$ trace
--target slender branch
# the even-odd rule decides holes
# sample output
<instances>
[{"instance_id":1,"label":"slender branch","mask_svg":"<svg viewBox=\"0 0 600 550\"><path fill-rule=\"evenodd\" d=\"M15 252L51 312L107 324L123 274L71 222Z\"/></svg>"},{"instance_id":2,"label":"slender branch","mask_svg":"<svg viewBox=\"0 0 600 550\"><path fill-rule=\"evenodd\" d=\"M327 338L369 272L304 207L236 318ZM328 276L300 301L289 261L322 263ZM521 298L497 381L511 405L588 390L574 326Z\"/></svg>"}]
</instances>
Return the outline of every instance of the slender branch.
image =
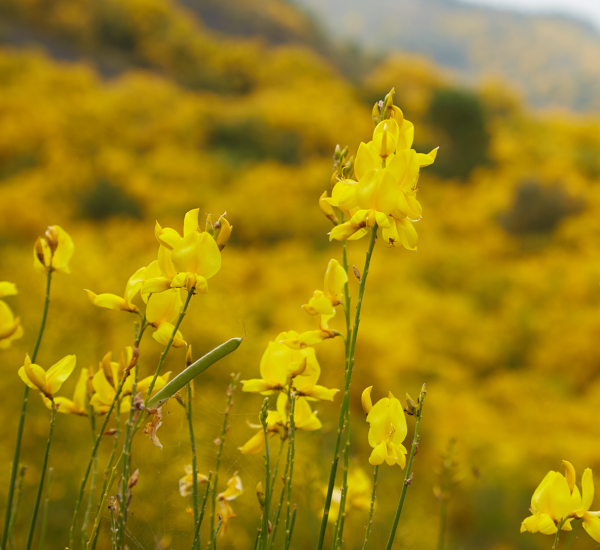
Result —
<instances>
[{"instance_id":1,"label":"slender branch","mask_svg":"<svg viewBox=\"0 0 600 550\"><path fill-rule=\"evenodd\" d=\"M371 501L370 505L368 522L366 528L364 541L363 546L363 550L366 550L368 541L371 531L374 511L375 499L377 484L378 473L379 469L379 465L374 466L373 483L371 497Z\"/></svg>"},{"instance_id":2,"label":"slender branch","mask_svg":"<svg viewBox=\"0 0 600 550\"><path fill-rule=\"evenodd\" d=\"M284 550L289 550L293 533L295 522L297 509L298 508L294 507L291 517L289 529L289 534L287 538L285 543Z\"/></svg>"},{"instance_id":3,"label":"slender branch","mask_svg":"<svg viewBox=\"0 0 600 550\"><path fill-rule=\"evenodd\" d=\"M90 491L84 519L81 530L81 538L82 548L84 547L87 540L87 529L94 501L94 497L97 474L97 455L93 462L92 478L90 486ZM96 437L95 428L95 416L90 409L90 417L92 440L94 442Z\"/></svg>"},{"instance_id":4,"label":"slender branch","mask_svg":"<svg viewBox=\"0 0 600 550\"><path fill-rule=\"evenodd\" d=\"M360 319L363 297L370 264L376 238L378 227L376 223L371 232L371 237L365 260L365 264L359 286L358 297L355 315L353 332L348 353L348 364L346 370L344 393L338 425L338 429L327 493L317 547L317 550L322 550L327 526L338 463L344 422L346 418L346 410L349 405L349 393L350 385L354 364L354 356Z\"/></svg>"},{"instance_id":5,"label":"slender branch","mask_svg":"<svg viewBox=\"0 0 600 550\"><path fill-rule=\"evenodd\" d=\"M281 489L280 498L276 510L272 531L270 535L269 550L272 550L274 543L280 519L281 511L283 507L283 503L285 495L286 487L287 476L289 468L291 456L291 447L288 442L287 456L285 469L282 477L283 485ZM283 445L283 439L282 441L282 447Z\"/></svg>"},{"instance_id":6,"label":"slender branch","mask_svg":"<svg viewBox=\"0 0 600 550\"><path fill-rule=\"evenodd\" d=\"M52 440L56 414L56 407L52 401L49 435L45 451L42 468L42 473L34 506L30 528L26 545L26 550L30 550L32 545L36 522L43 491L45 478L48 464L49 453Z\"/></svg>"},{"instance_id":7,"label":"slender branch","mask_svg":"<svg viewBox=\"0 0 600 550\"><path fill-rule=\"evenodd\" d=\"M45 546L45 542L47 527L47 520L48 514L50 489L52 477L53 469L51 466L48 470L48 473L46 485L46 496L43 508L42 515L42 524L39 545L39 550L43 550Z\"/></svg>"},{"instance_id":8,"label":"slender branch","mask_svg":"<svg viewBox=\"0 0 600 550\"><path fill-rule=\"evenodd\" d=\"M5 519L1 542L0 543L0 550L5 550L7 542L10 522L13 505L13 501L20 456L21 445L28 400L29 387L25 386L20 414L15 447L11 471L5 515ZM31 358L31 362L35 363L44 331L50 302L50 290L53 270L50 268L47 274L46 285L46 291L43 312L40 327Z\"/></svg>"},{"instance_id":9,"label":"slender branch","mask_svg":"<svg viewBox=\"0 0 600 550\"><path fill-rule=\"evenodd\" d=\"M426 393L424 389L421 392L419 399L419 406L416 412L416 420L413 441L407 467L404 481L398 505L389 538L387 543L386 550L391 550L401 514L408 486L412 484L413 475L411 474L413 461L419 444L419 428L422 417L423 404Z\"/></svg>"},{"instance_id":10,"label":"slender branch","mask_svg":"<svg viewBox=\"0 0 600 550\"><path fill-rule=\"evenodd\" d=\"M560 533L566 519L567 518L563 518L560 523L557 530L555 537L554 544L552 548L554 550L556 550L558 547Z\"/></svg>"},{"instance_id":11,"label":"slender branch","mask_svg":"<svg viewBox=\"0 0 600 550\"><path fill-rule=\"evenodd\" d=\"M193 427L192 404L192 386L190 382L187 385L188 400L187 407L187 413L189 429L191 449L192 453L192 473L193 477L192 486L193 505L194 513L194 523L195 527L199 520L198 484L197 475L197 462L196 447ZM193 546L191 550L195 550L198 548Z\"/></svg>"},{"instance_id":12,"label":"slender branch","mask_svg":"<svg viewBox=\"0 0 600 550\"><path fill-rule=\"evenodd\" d=\"M295 452L295 411L296 395L292 391L289 395L290 402L289 425L289 435L290 457L289 474L287 477L287 506L286 529L286 534L284 548L288 548L291 542L291 538L293 531L293 520L295 517L295 510L292 518L290 507L291 505L292 483Z\"/></svg>"},{"instance_id":13,"label":"slender branch","mask_svg":"<svg viewBox=\"0 0 600 550\"><path fill-rule=\"evenodd\" d=\"M200 532L200 528L203 520L209 493L212 476L212 472L209 472L207 482L207 486L204 495L201 507L200 512L199 518L195 526L195 531L194 538L191 549L193 550L196 548L201 548Z\"/></svg>"},{"instance_id":14,"label":"slender branch","mask_svg":"<svg viewBox=\"0 0 600 550\"><path fill-rule=\"evenodd\" d=\"M8 536L9 544L10 548L14 550L14 528L18 514L22 493L22 489L23 481L27 468L26 464L20 467L18 476L16 493L16 497L10 520Z\"/></svg>"},{"instance_id":15,"label":"slender branch","mask_svg":"<svg viewBox=\"0 0 600 550\"><path fill-rule=\"evenodd\" d=\"M219 520L218 528L214 529L216 512L216 502L218 483L218 477L221 459L224 446L225 436L227 432L228 419L233 400L233 396L239 374L233 377L227 389L227 399L225 408L222 428L220 436L218 440L219 444L216 461L213 488L211 498L212 503L211 524L211 535L210 548L213 550L216 548L216 536L221 524Z\"/></svg>"},{"instance_id":16,"label":"slender branch","mask_svg":"<svg viewBox=\"0 0 600 550\"><path fill-rule=\"evenodd\" d=\"M269 535L268 531L269 521L270 505L271 491L272 493L271 482L270 454L267 425L268 407L269 400L266 396L263 405L260 418L263 429L265 445L265 485L266 483L262 521L262 525L260 537L260 548L266 550Z\"/></svg>"}]
</instances>

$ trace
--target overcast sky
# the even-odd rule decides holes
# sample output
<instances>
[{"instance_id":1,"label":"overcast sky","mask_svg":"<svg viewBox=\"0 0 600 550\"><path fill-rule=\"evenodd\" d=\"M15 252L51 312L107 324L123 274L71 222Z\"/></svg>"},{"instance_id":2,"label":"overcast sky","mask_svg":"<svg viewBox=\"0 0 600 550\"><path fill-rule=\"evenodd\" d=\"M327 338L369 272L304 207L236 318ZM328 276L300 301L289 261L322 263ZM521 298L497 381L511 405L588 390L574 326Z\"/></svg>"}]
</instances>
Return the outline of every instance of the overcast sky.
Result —
<instances>
[{"instance_id":1,"label":"overcast sky","mask_svg":"<svg viewBox=\"0 0 600 550\"><path fill-rule=\"evenodd\" d=\"M518 9L531 12L541 12L562 13L574 16L587 21L600 30L600 0L462 0L463 2L484 5L490 5L495 7L511 9Z\"/></svg>"}]
</instances>

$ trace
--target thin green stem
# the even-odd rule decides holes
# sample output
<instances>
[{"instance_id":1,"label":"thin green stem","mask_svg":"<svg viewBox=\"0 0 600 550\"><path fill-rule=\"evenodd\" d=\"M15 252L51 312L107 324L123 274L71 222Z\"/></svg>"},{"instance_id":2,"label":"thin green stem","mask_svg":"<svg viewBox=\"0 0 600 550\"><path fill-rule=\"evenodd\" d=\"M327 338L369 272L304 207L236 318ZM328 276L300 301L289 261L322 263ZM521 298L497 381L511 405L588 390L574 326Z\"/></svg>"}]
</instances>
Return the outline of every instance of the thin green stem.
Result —
<instances>
[{"instance_id":1,"label":"thin green stem","mask_svg":"<svg viewBox=\"0 0 600 550\"><path fill-rule=\"evenodd\" d=\"M289 529L289 534L287 538L285 543L284 550L288 550L290 546L294 528L295 524L296 515L297 509L298 508L294 507L291 517Z\"/></svg>"},{"instance_id":2,"label":"thin green stem","mask_svg":"<svg viewBox=\"0 0 600 550\"><path fill-rule=\"evenodd\" d=\"M338 425L338 429L334 451L334 458L332 464L323 514L317 547L317 550L322 550L327 526L332 497L338 465L343 428L346 417L346 410L349 405L349 392L354 363L354 356L360 320L360 316L364 292L377 233L378 227L376 223L372 230L370 241L366 256L365 264L360 282L352 336L348 353L348 364L346 369L346 373L343 398Z\"/></svg>"},{"instance_id":3,"label":"thin green stem","mask_svg":"<svg viewBox=\"0 0 600 550\"><path fill-rule=\"evenodd\" d=\"M109 507L111 526L111 536L112 550L117 550L117 537L118 523L118 519L119 518L115 519L115 498L111 496Z\"/></svg>"},{"instance_id":4,"label":"thin green stem","mask_svg":"<svg viewBox=\"0 0 600 550\"><path fill-rule=\"evenodd\" d=\"M11 471L5 515L5 521L0 546L0 550L5 550L8 538L8 533L13 505L13 501L20 456L21 445L28 400L29 387L25 386L20 414L15 447ZM31 358L31 362L35 363L44 331L50 302L50 292L52 276L52 268L47 272L46 287L46 292L42 317L40 327Z\"/></svg>"},{"instance_id":5,"label":"thin green stem","mask_svg":"<svg viewBox=\"0 0 600 550\"><path fill-rule=\"evenodd\" d=\"M290 455L289 474L287 477L287 504L286 525L285 548L289 547L293 530L291 508L292 481L293 477L293 472L295 453L295 413L296 395L290 392L289 397L290 401L289 424L289 437Z\"/></svg>"},{"instance_id":6,"label":"thin green stem","mask_svg":"<svg viewBox=\"0 0 600 550\"><path fill-rule=\"evenodd\" d=\"M211 498L212 507L211 518L211 533L210 548L213 550L216 548L216 536L221 524L220 520L217 529L214 529L215 523L217 500L218 478L221 459L224 446L225 438L227 431L228 420L233 400L233 396L237 381L238 376L234 376L227 389L227 397L226 406L223 415L223 421L221 433L219 438L219 442L216 461L213 486Z\"/></svg>"},{"instance_id":7,"label":"thin green stem","mask_svg":"<svg viewBox=\"0 0 600 550\"><path fill-rule=\"evenodd\" d=\"M558 529L555 536L554 543L552 549L555 550L558 548L559 539L560 533L566 518L564 518L559 524Z\"/></svg>"},{"instance_id":8,"label":"thin green stem","mask_svg":"<svg viewBox=\"0 0 600 550\"><path fill-rule=\"evenodd\" d=\"M423 390L419 398L419 405L416 414L416 420L413 441L404 480L398 505L395 515L392 527L386 547L386 550L391 550L402 511L404 502L408 488L412 483L413 478L412 473L412 464L419 445L419 428L422 417L422 412L425 395L425 391Z\"/></svg>"},{"instance_id":9,"label":"thin green stem","mask_svg":"<svg viewBox=\"0 0 600 550\"><path fill-rule=\"evenodd\" d=\"M367 545L369 537L371 532L374 510L377 482L379 468L379 464L374 467L373 482L371 497L371 501L369 511L369 515L368 522L366 528L364 541L363 546L363 550L366 550Z\"/></svg>"},{"instance_id":10,"label":"thin green stem","mask_svg":"<svg viewBox=\"0 0 600 550\"><path fill-rule=\"evenodd\" d=\"M44 484L48 463L50 447L51 446L56 414L56 406L52 402L49 434L45 451L42 467L42 473L34 506L30 528L26 545L26 550L30 550L33 540L38 512L43 492Z\"/></svg>"},{"instance_id":11,"label":"thin green stem","mask_svg":"<svg viewBox=\"0 0 600 550\"><path fill-rule=\"evenodd\" d=\"M28 466L24 465L19 469L16 492L16 496L14 505L10 519L10 522L8 535L9 545L11 549L14 549L14 528L18 515L22 493L23 480Z\"/></svg>"},{"instance_id":12,"label":"thin green stem","mask_svg":"<svg viewBox=\"0 0 600 550\"><path fill-rule=\"evenodd\" d=\"M288 446L286 464L283 476L282 477L283 485L281 489L280 498L276 510L272 531L270 535L269 550L272 550L274 543L280 520L281 511L283 507L284 497L285 499L286 484L289 467L290 463L291 455L291 448L288 441ZM283 445L283 439L282 442Z\"/></svg>"},{"instance_id":13,"label":"thin green stem","mask_svg":"<svg viewBox=\"0 0 600 550\"><path fill-rule=\"evenodd\" d=\"M194 513L194 525L198 524L199 516L198 487L197 472L197 464L196 447L193 427L192 404L192 386L190 382L187 385L188 400L187 407L188 427L189 425L190 442L192 454L192 476L193 474L192 487L193 507ZM197 547L192 547L192 550L196 550Z\"/></svg>"},{"instance_id":14,"label":"thin green stem","mask_svg":"<svg viewBox=\"0 0 600 550\"><path fill-rule=\"evenodd\" d=\"M209 472L207 481L207 485L200 510L199 518L195 526L195 531L194 538L191 549L193 550L196 548L201 548L200 530L201 526L204 516L210 490L210 486L212 477L212 472Z\"/></svg>"},{"instance_id":15,"label":"thin green stem","mask_svg":"<svg viewBox=\"0 0 600 550\"><path fill-rule=\"evenodd\" d=\"M96 457L100 442L105 431L110 417L115 406L119 400L124 385L130 373L129 371L125 371L119 384L115 392L115 396L106 414L103 422L94 442L91 453L80 487L76 503L69 536L69 544L67 549L74 550L74 535L79 512L83 498L86 484L90 474L95 457ZM147 325L143 325L136 341L135 344L138 347ZM94 414L92 409L89 414Z\"/></svg>"},{"instance_id":16,"label":"thin green stem","mask_svg":"<svg viewBox=\"0 0 600 550\"><path fill-rule=\"evenodd\" d=\"M87 540L87 529L94 501L95 486L97 475L97 455L93 462L92 478L90 486L90 492L81 530L81 538L82 548L84 547ZM92 442L94 442L96 437L95 428L95 416L90 409L90 422L91 426ZM88 401L90 396L88 394Z\"/></svg>"},{"instance_id":17,"label":"thin green stem","mask_svg":"<svg viewBox=\"0 0 600 550\"><path fill-rule=\"evenodd\" d=\"M47 523L49 503L50 488L51 484L53 469L51 466L48 470L48 473L46 485L46 496L43 508L42 515L42 524L39 545L39 550L43 550L45 546L46 533L47 529Z\"/></svg>"},{"instance_id":18,"label":"thin green stem","mask_svg":"<svg viewBox=\"0 0 600 550\"><path fill-rule=\"evenodd\" d=\"M281 441L277 459L273 470L273 474L271 478L271 497L270 497L272 500L272 495L274 491L274 486L276 481L279 465L281 461L281 458L284 445L284 441L282 438Z\"/></svg>"},{"instance_id":19,"label":"thin green stem","mask_svg":"<svg viewBox=\"0 0 600 550\"><path fill-rule=\"evenodd\" d=\"M268 531L270 508L270 499L272 490L271 485L270 453L267 426L267 409L269 400L267 396L264 401L263 407L261 413L261 422L263 430L265 445L265 485L266 483L262 520L262 525L260 539L260 548L266 550L269 535Z\"/></svg>"},{"instance_id":20,"label":"thin green stem","mask_svg":"<svg viewBox=\"0 0 600 550\"><path fill-rule=\"evenodd\" d=\"M119 467L123 459L124 455L122 453L114 466L113 466L111 475L107 485L106 489L103 494L102 498L95 520L90 537L87 543L86 547L89 549L93 542L95 538L99 525L102 516L102 512L106 506L106 502L108 494L110 491L115 478Z\"/></svg>"}]
</instances>

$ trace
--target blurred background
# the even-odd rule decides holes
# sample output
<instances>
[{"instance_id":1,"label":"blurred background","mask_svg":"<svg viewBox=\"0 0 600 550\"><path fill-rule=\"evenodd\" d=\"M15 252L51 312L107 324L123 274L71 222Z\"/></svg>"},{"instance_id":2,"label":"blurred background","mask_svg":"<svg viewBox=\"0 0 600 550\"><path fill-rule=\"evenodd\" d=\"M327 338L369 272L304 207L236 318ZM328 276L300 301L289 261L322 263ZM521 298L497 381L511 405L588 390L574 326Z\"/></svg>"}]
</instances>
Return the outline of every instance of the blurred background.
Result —
<instances>
[{"instance_id":1,"label":"blurred background","mask_svg":"<svg viewBox=\"0 0 600 550\"><path fill-rule=\"evenodd\" d=\"M69 275L55 275L48 323L38 362L46 368L68 353L76 353L79 367L95 366L108 350L116 356L133 340L132 315L93 308L82 289L121 294L130 274L156 257L155 222L181 230L183 214L194 207L217 216L225 211L235 230L208 295L196 298L181 330L198 357L230 337L249 333L239 350L198 379L194 413L201 473L213 468L229 373L256 378L263 349L283 330L310 330L313 321L299 308L321 284L328 260L341 257L340 243L328 243L329 223L317 207L318 196L329 187L335 143L355 149L372 136L371 106L395 86L398 104L416 127L415 148L423 152L440 145L437 163L422 171L419 197L424 210L417 253L377 245L367 286L352 389L352 465L371 475L366 423L360 407L360 391L374 384L374 396L416 394L424 381L429 389L414 479L394 548L435 548L439 508L433 489L439 482L440 457L451 438L456 438L458 479L449 504L448 548L457 550L550 548L551 537L518 533L532 494L544 474L568 458L578 470L600 467L600 255L600 12L597 1L582 1L326 0L0 0L0 279L17 283L20 295L5 299L23 322L26 335L1 355L0 502L5 500L23 386L16 373L38 334L45 278L32 270L32 245L48 224L59 224L72 235L76 248ZM190 501L179 495L178 480L191 460L184 410L169 402L161 431L162 452L140 434L134 446L134 468L140 468L126 539L130 549L189 548L191 541ZM261 456L242 456L236 448L252 436L262 398L236 391L219 488L237 470L246 492L232 504L237 515L219 542L220 548L252 549L259 513L254 489L264 473ZM299 504L295 548L314 548L337 423L337 402L317 404L323 430L298 435L294 501ZM59 415L50 462L54 468L47 548L64 549L78 485L92 446L88 420ZM28 527L50 416L35 392L31 394L21 461L28 465L18 531ZM399 468L384 467L370 546L376 549L386 542L403 477ZM342 387L343 342L330 340L317 348L324 386ZM367 512L351 510L345 536L347 549L361 545ZM152 373L162 347L149 337L141 345L143 372ZM350 263L362 269L366 242L350 243ZM581 528L570 537L574 549L598 547ZM177 373L184 365L184 350L173 350L166 368ZM106 436L100 450L102 468L113 442ZM99 547L109 548L107 519ZM76 376L60 392L70 398Z\"/></svg>"}]
</instances>

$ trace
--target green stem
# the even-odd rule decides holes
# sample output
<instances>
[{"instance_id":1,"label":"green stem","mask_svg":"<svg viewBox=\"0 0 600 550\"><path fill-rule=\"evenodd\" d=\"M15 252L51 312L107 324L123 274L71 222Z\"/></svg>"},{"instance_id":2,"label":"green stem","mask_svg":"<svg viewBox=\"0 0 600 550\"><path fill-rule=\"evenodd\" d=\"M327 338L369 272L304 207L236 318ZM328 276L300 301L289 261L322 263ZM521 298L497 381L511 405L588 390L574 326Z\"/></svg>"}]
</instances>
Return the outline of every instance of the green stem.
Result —
<instances>
[{"instance_id":1,"label":"green stem","mask_svg":"<svg viewBox=\"0 0 600 550\"><path fill-rule=\"evenodd\" d=\"M280 519L281 511L283 507L283 503L285 495L286 487L287 475L288 473L291 455L291 448L288 442L288 447L286 463L284 474L282 478L283 482L283 485L281 490L279 502L276 509L275 519L274 519L272 531L270 537L269 550L272 550L274 543ZM283 439L282 441L282 447L283 445Z\"/></svg>"},{"instance_id":2,"label":"green stem","mask_svg":"<svg viewBox=\"0 0 600 550\"><path fill-rule=\"evenodd\" d=\"M49 453L52 440L56 414L56 407L52 402L50 425L50 428L42 466L42 473L34 506L30 528L25 550L30 550L32 545L36 522L43 491L49 456Z\"/></svg>"},{"instance_id":3,"label":"green stem","mask_svg":"<svg viewBox=\"0 0 600 550\"><path fill-rule=\"evenodd\" d=\"M373 483L371 497L371 501L370 505L368 522L366 528L365 536L363 546L363 550L366 550L367 545L368 541L371 531L374 511L375 499L377 484L378 473L379 469L379 465L376 465L374 469L373 479Z\"/></svg>"},{"instance_id":4,"label":"green stem","mask_svg":"<svg viewBox=\"0 0 600 550\"><path fill-rule=\"evenodd\" d=\"M295 452L295 411L296 395L290 392L289 396L290 402L289 425L289 441L290 455L289 474L287 477L287 504L286 525L285 548L289 547L293 530L291 508L292 483Z\"/></svg>"},{"instance_id":5,"label":"green stem","mask_svg":"<svg viewBox=\"0 0 600 550\"><path fill-rule=\"evenodd\" d=\"M11 549L14 549L14 528L18 514L22 493L22 488L24 476L28 466L22 465L19 471L17 483L15 504L11 515L8 536L9 544Z\"/></svg>"},{"instance_id":6,"label":"green stem","mask_svg":"<svg viewBox=\"0 0 600 550\"><path fill-rule=\"evenodd\" d=\"M215 550L216 546L216 536L221 524L220 520L218 527L214 530L216 511L217 499L218 477L221 459L224 446L225 437L227 430L228 419L232 404L234 390L237 383L237 376L234 376L227 389L227 398L222 428L219 440L219 446L216 461L213 488L211 498L212 503L211 524L211 534L210 549Z\"/></svg>"},{"instance_id":7,"label":"green stem","mask_svg":"<svg viewBox=\"0 0 600 550\"><path fill-rule=\"evenodd\" d=\"M87 543L86 547L89 549L93 542L102 516L102 512L105 508L108 495L111 489L113 483L116 476L117 471L123 459L124 455L122 453L112 469L112 472L106 488L103 494L102 498L95 520L90 537Z\"/></svg>"},{"instance_id":8,"label":"green stem","mask_svg":"<svg viewBox=\"0 0 600 550\"><path fill-rule=\"evenodd\" d=\"M87 529L92 508L93 508L95 486L97 475L97 457L95 457L93 463L92 478L90 488L90 492L81 531L81 536L82 548L84 547L87 540ZM90 419L92 438L93 443L96 437L95 428L95 416L90 409ZM88 393L88 402L90 397Z\"/></svg>"},{"instance_id":9,"label":"green stem","mask_svg":"<svg viewBox=\"0 0 600 550\"><path fill-rule=\"evenodd\" d=\"M354 363L354 356L360 319L364 291L376 238L378 227L376 223L372 230L370 241L366 256L365 264L359 286L358 297L355 315L353 332L348 353L348 364L346 369L346 373L343 398L338 425L338 429L328 487L317 547L317 550L322 550L327 526L338 463L344 422L346 418L346 410L349 405L349 392Z\"/></svg>"},{"instance_id":10,"label":"green stem","mask_svg":"<svg viewBox=\"0 0 600 550\"><path fill-rule=\"evenodd\" d=\"M200 510L199 518L195 526L195 530L194 539L192 545L192 550L195 550L195 548L201 548L200 531L201 526L204 516L210 490L210 486L212 477L212 472L209 472L207 481L207 485Z\"/></svg>"},{"instance_id":11,"label":"green stem","mask_svg":"<svg viewBox=\"0 0 600 550\"><path fill-rule=\"evenodd\" d=\"M50 488L53 470L51 466L48 470L48 473L46 485L46 496L43 508L42 515L42 524L39 545L39 550L43 550L45 546L45 542L47 527L47 521L49 504L50 492Z\"/></svg>"},{"instance_id":12,"label":"green stem","mask_svg":"<svg viewBox=\"0 0 600 550\"><path fill-rule=\"evenodd\" d=\"M110 417L115 406L119 400L123 386L130 373L126 370L116 390L115 395L94 442L89 460L83 477L75 506L75 509L70 530L68 549L74 550L74 535L78 517L79 510L82 502L88 478L102 438ZM134 345L139 346L140 342L147 325L143 325L136 341ZM94 414L92 409L89 414Z\"/></svg>"},{"instance_id":13,"label":"green stem","mask_svg":"<svg viewBox=\"0 0 600 550\"><path fill-rule=\"evenodd\" d=\"M5 550L8 538L8 533L12 511L14 494L18 470L21 445L28 400L29 387L25 386L20 414L15 447L11 471L5 516L5 521L0 546L0 550ZM41 324L31 358L31 363L35 362L41 342L45 327L50 299L50 293L52 274L52 268L47 272L46 288L46 292Z\"/></svg>"},{"instance_id":14,"label":"green stem","mask_svg":"<svg viewBox=\"0 0 600 550\"><path fill-rule=\"evenodd\" d=\"M111 536L112 550L117 550L117 540L118 520L115 519L115 509L114 511L115 503L115 498L111 496L109 507L111 526Z\"/></svg>"},{"instance_id":15,"label":"green stem","mask_svg":"<svg viewBox=\"0 0 600 550\"><path fill-rule=\"evenodd\" d=\"M288 550L290 546L294 528L296 516L297 509L296 506L293 510L291 517L289 529L289 534L287 538L285 543L284 550Z\"/></svg>"},{"instance_id":16,"label":"green stem","mask_svg":"<svg viewBox=\"0 0 600 550\"><path fill-rule=\"evenodd\" d=\"M263 408L261 414L261 422L263 429L265 445L265 491L264 504L262 518L262 525L260 537L260 548L266 550L269 535L268 530L270 509L271 485L270 452L267 425L267 409L269 400L267 396L264 401Z\"/></svg>"},{"instance_id":17,"label":"green stem","mask_svg":"<svg viewBox=\"0 0 600 550\"><path fill-rule=\"evenodd\" d=\"M193 427L192 406L192 388L191 383L187 383L188 402L187 415L189 428L190 440L192 455L192 476L193 474L192 487L193 505L194 513L194 525L196 526L199 520L198 484L197 477L197 464L196 447ZM192 550L196 550L197 547L192 547Z\"/></svg>"},{"instance_id":18,"label":"green stem","mask_svg":"<svg viewBox=\"0 0 600 550\"><path fill-rule=\"evenodd\" d=\"M554 550L558 549L558 545L560 533L566 518L559 523L558 529L555 536L554 544L552 548Z\"/></svg>"},{"instance_id":19,"label":"green stem","mask_svg":"<svg viewBox=\"0 0 600 550\"><path fill-rule=\"evenodd\" d=\"M418 434L419 430L419 426L422 418L422 411L425 392L422 390L419 400L419 406L416 415L416 420L413 441L407 467L404 481L398 505L389 537L386 548L386 550L391 550L400 518L408 486L412 484L412 476L411 474L413 461L419 444L419 438Z\"/></svg>"}]
</instances>

